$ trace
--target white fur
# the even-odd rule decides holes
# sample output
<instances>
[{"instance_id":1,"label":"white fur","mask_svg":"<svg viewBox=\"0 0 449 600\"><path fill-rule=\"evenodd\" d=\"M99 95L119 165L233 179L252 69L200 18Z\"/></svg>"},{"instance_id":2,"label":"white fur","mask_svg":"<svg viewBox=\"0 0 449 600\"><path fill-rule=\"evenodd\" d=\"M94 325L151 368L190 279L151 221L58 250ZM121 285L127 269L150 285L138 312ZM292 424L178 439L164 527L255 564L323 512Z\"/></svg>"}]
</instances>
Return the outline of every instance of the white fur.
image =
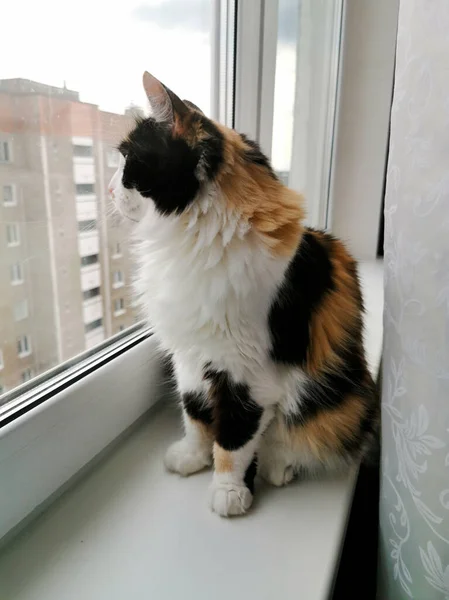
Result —
<instances>
[{"instance_id":1,"label":"white fur","mask_svg":"<svg viewBox=\"0 0 449 600\"><path fill-rule=\"evenodd\" d=\"M273 416L276 404L286 413L297 406L299 388L307 379L301 371L277 366L269 359L270 338L267 323L269 308L287 267L287 259L272 256L260 237L239 214L228 207L218 191L211 184L182 215L161 216L155 209L153 202L134 191L125 190L121 183L124 159L110 184L116 204L122 215L137 222L134 233L139 271L135 283L135 291L162 347L173 354L180 392L205 390L203 370L205 364L211 362L215 369L227 370L235 381L249 384L253 398L265 410L257 433L247 445L233 453L234 468L231 473L214 475L211 493L211 507L220 515L242 514L250 507L252 497L243 482L245 471L257 450L263 433ZM187 475L210 464L210 449L185 420L185 438L170 448L165 459L168 469ZM269 466L265 476L278 486L290 479L292 461L283 462L273 458L272 475Z\"/></svg>"}]
</instances>

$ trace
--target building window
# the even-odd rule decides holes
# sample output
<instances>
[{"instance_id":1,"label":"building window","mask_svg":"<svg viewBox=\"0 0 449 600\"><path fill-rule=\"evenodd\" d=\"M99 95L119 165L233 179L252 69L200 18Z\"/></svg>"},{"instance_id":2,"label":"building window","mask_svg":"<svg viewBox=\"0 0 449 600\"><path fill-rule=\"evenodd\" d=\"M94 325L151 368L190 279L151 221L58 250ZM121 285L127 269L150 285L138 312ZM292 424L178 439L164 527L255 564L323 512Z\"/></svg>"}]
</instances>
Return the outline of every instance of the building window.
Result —
<instances>
[{"instance_id":1,"label":"building window","mask_svg":"<svg viewBox=\"0 0 449 600\"><path fill-rule=\"evenodd\" d=\"M82 145L74 144L73 147L73 153L75 157L93 157L93 147L88 145Z\"/></svg>"},{"instance_id":2,"label":"building window","mask_svg":"<svg viewBox=\"0 0 449 600\"><path fill-rule=\"evenodd\" d=\"M14 263L10 268L10 278L11 282L13 285L17 285L23 283L23 269L21 263Z\"/></svg>"},{"instance_id":3,"label":"building window","mask_svg":"<svg viewBox=\"0 0 449 600\"><path fill-rule=\"evenodd\" d=\"M11 142L8 140L0 140L0 163L7 163L12 161Z\"/></svg>"},{"instance_id":4,"label":"building window","mask_svg":"<svg viewBox=\"0 0 449 600\"><path fill-rule=\"evenodd\" d=\"M26 368L21 374L21 380L23 384L33 378L33 370L30 368Z\"/></svg>"},{"instance_id":5,"label":"building window","mask_svg":"<svg viewBox=\"0 0 449 600\"><path fill-rule=\"evenodd\" d=\"M89 184L86 183L82 184L76 184L76 195L90 195L95 193L94 186L94 184Z\"/></svg>"},{"instance_id":6,"label":"building window","mask_svg":"<svg viewBox=\"0 0 449 600\"><path fill-rule=\"evenodd\" d=\"M96 287L85 291L83 293L83 300L85 301L98 296L100 295L100 287Z\"/></svg>"},{"instance_id":7,"label":"building window","mask_svg":"<svg viewBox=\"0 0 449 600\"><path fill-rule=\"evenodd\" d=\"M6 226L6 230L7 246L18 246L20 243L20 236L19 225L16 223L8 223Z\"/></svg>"},{"instance_id":8,"label":"building window","mask_svg":"<svg viewBox=\"0 0 449 600\"><path fill-rule=\"evenodd\" d=\"M15 186L11 184L7 184L2 186L2 193L3 205L6 206L15 206L17 203L15 190Z\"/></svg>"},{"instance_id":9,"label":"building window","mask_svg":"<svg viewBox=\"0 0 449 600\"><path fill-rule=\"evenodd\" d=\"M0 349L0 369L1 371L4 367L4 362L2 349Z\"/></svg>"},{"instance_id":10,"label":"building window","mask_svg":"<svg viewBox=\"0 0 449 600\"><path fill-rule=\"evenodd\" d=\"M91 255L85 256L81 258L81 266L86 266L98 263L99 261L99 255L97 254L93 254Z\"/></svg>"},{"instance_id":11,"label":"building window","mask_svg":"<svg viewBox=\"0 0 449 600\"><path fill-rule=\"evenodd\" d=\"M88 333L98 328L102 327L102 318L100 318L96 320L89 323L85 325L85 333Z\"/></svg>"},{"instance_id":12,"label":"building window","mask_svg":"<svg viewBox=\"0 0 449 600\"><path fill-rule=\"evenodd\" d=\"M112 149L107 152L107 166L111 168L117 168L119 164L119 153L116 149Z\"/></svg>"},{"instance_id":13,"label":"building window","mask_svg":"<svg viewBox=\"0 0 449 600\"><path fill-rule=\"evenodd\" d=\"M124 313L125 311L125 307L124 300L123 298L119 298L114 300L114 316L118 316Z\"/></svg>"},{"instance_id":14,"label":"building window","mask_svg":"<svg viewBox=\"0 0 449 600\"><path fill-rule=\"evenodd\" d=\"M14 318L16 322L21 321L27 318L29 314L28 307L28 302L26 299L17 303L14 308Z\"/></svg>"},{"instance_id":15,"label":"building window","mask_svg":"<svg viewBox=\"0 0 449 600\"><path fill-rule=\"evenodd\" d=\"M114 247L113 259L114 258L119 258L121 255L122 257L121 243L119 242L117 242Z\"/></svg>"},{"instance_id":16,"label":"building window","mask_svg":"<svg viewBox=\"0 0 449 600\"><path fill-rule=\"evenodd\" d=\"M31 352L31 343L30 338L28 335L24 335L20 337L19 337L17 341L17 350L18 356L22 358L23 357L28 356Z\"/></svg>"},{"instance_id":17,"label":"building window","mask_svg":"<svg viewBox=\"0 0 449 600\"><path fill-rule=\"evenodd\" d=\"M80 232L84 232L95 231L97 228L97 221L93 219L89 220L86 220L78 221L78 228Z\"/></svg>"},{"instance_id":18,"label":"building window","mask_svg":"<svg viewBox=\"0 0 449 600\"><path fill-rule=\"evenodd\" d=\"M123 272L119 270L115 270L113 274L113 287L116 288L120 287L124 285L124 281Z\"/></svg>"}]
</instances>

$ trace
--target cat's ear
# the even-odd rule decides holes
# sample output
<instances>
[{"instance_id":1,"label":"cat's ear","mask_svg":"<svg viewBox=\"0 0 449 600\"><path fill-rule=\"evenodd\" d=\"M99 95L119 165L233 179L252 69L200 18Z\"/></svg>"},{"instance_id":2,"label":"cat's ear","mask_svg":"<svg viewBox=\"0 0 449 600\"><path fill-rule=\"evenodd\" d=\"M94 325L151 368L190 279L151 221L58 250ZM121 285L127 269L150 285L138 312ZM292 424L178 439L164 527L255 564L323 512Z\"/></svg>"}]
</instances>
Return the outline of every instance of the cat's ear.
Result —
<instances>
[{"instance_id":1,"label":"cat's ear","mask_svg":"<svg viewBox=\"0 0 449 600\"><path fill-rule=\"evenodd\" d=\"M188 100L184 99L183 102L185 104L190 108L202 114L204 114L204 112L196 105L192 102Z\"/></svg>"},{"instance_id":2,"label":"cat's ear","mask_svg":"<svg viewBox=\"0 0 449 600\"><path fill-rule=\"evenodd\" d=\"M165 86L157 79L145 70L143 77L143 85L153 113L153 117L158 121L170 123L174 124L176 120L183 120L190 112L189 107L177 96L170 89Z\"/></svg>"}]
</instances>

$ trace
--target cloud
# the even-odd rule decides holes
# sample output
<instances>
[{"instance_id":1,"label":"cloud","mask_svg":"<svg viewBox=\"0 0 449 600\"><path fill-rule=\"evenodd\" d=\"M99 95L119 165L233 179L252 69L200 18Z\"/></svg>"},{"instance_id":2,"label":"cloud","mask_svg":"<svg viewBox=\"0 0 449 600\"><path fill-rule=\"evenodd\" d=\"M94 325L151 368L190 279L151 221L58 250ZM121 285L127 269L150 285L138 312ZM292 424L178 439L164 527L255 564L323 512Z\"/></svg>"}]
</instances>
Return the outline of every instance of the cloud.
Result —
<instances>
[{"instance_id":1,"label":"cloud","mask_svg":"<svg viewBox=\"0 0 449 600\"><path fill-rule=\"evenodd\" d=\"M140 21L152 22L163 28L170 29L181 28L205 34L211 31L212 25L212 3L208 0L167 0L156 4L142 3L133 10L133 17ZM279 4L278 27L279 42L292 44L296 42L299 23L299 14L300 0L280 0Z\"/></svg>"},{"instance_id":2,"label":"cloud","mask_svg":"<svg viewBox=\"0 0 449 600\"><path fill-rule=\"evenodd\" d=\"M137 20L142 21L152 22L163 28L169 29L176 28L181 28L204 33L211 31L212 25L212 5L210 0L169 0L156 4L149 4L145 3L138 6L133 10L133 15Z\"/></svg>"}]
</instances>

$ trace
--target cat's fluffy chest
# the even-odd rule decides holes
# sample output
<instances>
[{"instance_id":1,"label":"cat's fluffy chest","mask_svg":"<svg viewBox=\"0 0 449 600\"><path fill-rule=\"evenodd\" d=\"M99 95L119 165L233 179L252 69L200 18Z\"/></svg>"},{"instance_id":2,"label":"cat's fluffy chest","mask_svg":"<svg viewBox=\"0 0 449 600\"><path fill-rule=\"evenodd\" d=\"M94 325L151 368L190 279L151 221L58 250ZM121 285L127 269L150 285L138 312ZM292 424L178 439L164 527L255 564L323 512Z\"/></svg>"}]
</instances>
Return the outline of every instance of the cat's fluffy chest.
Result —
<instances>
[{"instance_id":1,"label":"cat's fluffy chest","mask_svg":"<svg viewBox=\"0 0 449 600\"><path fill-rule=\"evenodd\" d=\"M248 245L243 249L239 245L222 253L220 260L210 267L210 254L206 249L202 252L195 249L195 257L189 255L188 248L185 244L179 247L174 244L162 248L153 242L149 244L142 244L138 249L140 267L135 287L146 316L165 349L177 353L196 352L202 360L225 364L238 364L244 360L259 363L265 359L270 343L268 328L268 312L274 295L285 268L284 264L266 261L263 255Z\"/></svg>"}]
</instances>

